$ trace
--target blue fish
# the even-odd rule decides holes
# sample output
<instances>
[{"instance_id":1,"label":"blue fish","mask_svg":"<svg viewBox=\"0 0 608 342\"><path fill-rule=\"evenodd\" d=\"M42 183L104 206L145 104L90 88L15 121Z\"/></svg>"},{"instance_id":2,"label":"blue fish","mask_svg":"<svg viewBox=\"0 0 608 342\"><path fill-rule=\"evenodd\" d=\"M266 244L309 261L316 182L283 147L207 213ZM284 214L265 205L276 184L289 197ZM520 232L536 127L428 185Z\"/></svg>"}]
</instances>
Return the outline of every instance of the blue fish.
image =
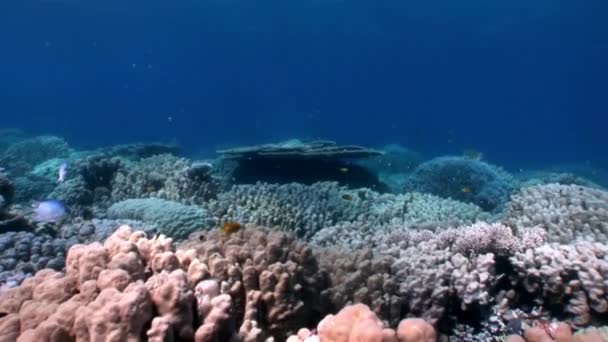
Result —
<instances>
[{"instance_id":1,"label":"blue fish","mask_svg":"<svg viewBox=\"0 0 608 342\"><path fill-rule=\"evenodd\" d=\"M60 201L56 200L46 200L39 203L34 207L33 212L34 216L33 218L34 222L53 223L59 222L66 217L67 213L67 209L64 204Z\"/></svg>"}]
</instances>

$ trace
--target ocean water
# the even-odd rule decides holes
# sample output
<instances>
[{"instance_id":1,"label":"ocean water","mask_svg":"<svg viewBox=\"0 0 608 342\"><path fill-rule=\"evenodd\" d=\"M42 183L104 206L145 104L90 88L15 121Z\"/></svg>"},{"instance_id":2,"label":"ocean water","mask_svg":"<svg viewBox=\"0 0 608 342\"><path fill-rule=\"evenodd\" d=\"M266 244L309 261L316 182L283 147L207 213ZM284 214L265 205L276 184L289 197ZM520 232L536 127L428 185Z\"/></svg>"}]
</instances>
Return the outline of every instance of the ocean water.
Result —
<instances>
[{"instance_id":1,"label":"ocean water","mask_svg":"<svg viewBox=\"0 0 608 342\"><path fill-rule=\"evenodd\" d=\"M324 342L336 342L318 323L329 313L372 318L362 330L379 333L382 324L402 337L411 326L397 329L406 316L425 320L405 322L447 341L495 342L510 334L521 335L533 325L547 335L559 324L567 332L608 334L608 2L604 0L569 1L553 0L425 0L4 0L0 2L0 336L8 341L35 336L63 342L87 335L90 339L192 341L197 330L198 341L283 341L298 328L310 328ZM282 142L274 151L238 153L230 148ZM343 149L309 155L310 149L284 152L287 147L334 148L317 141L332 140ZM81 286L86 278L98 285Z\"/></svg>"},{"instance_id":2,"label":"ocean water","mask_svg":"<svg viewBox=\"0 0 608 342\"><path fill-rule=\"evenodd\" d=\"M542 164L586 163L606 168L605 139L608 66L608 26L604 17L608 7L604 1L457 1L438 0L421 2L345 0L283 1L170 1L27 0L3 2L0 6L0 76L0 112L3 126L64 136L76 145L94 145L141 140L174 139L191 151L204 150L211 146L272 141L294 137L310 137L370 145L396 143L430 154L458 153L463 149L479 149L490 160L515 167Z\"/></svg>"}]
</instances>

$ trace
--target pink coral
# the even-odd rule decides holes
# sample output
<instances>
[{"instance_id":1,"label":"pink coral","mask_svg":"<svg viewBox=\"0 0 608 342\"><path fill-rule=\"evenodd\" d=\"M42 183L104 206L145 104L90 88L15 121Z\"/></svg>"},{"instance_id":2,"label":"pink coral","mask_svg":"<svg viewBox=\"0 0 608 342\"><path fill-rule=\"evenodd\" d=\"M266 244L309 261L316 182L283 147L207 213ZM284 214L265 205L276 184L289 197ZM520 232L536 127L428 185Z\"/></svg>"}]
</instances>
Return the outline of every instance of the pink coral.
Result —
<instances>
[{"instance_id":1,"label":"pink coral","mask_svg":"<svg viewBox=\"0 0 608 342\"><path fill-rule=\"evenodd\" d=\"M240 337L244 341L256 341L272 336L281 341L287 331L301 322L315 319L321 290L324 283L310 250L287 234L248 229L226 238L213 233L205 233L203 244L197 235L188 247L195 248L175 251L171 240L161 236L150 239L140 232L133 232L128 226L122 226L102 244L76 245L68 252L65 273L44 269L18 287L0 292L0 312L7 314L0 319L0 336L6 340L28 341L35 340L62 341L79 340L84 341L97 340L137 341L147 336L148 341L193 340L198 342L227 341Z\"/></svg>"},{"instance_id":2,"label":"pink coral","mask_svg":"<svg viewBox=\"0 0 608 342\"><path fill-rule=\"evenodd\" d=\"M419 319L407 319L402 321L399 325L397 331L384 327L383 323L377 317L368 306L361 304L356 304L345 307L335 315L328 315L317 325L318 339L324 342L436 342L436 336L434 328L423 320ZM294 342L309 341L316 336L307 329L300 329L297 335L293 335L289 337L288 342Z\"/></svg>"}]
</instances>

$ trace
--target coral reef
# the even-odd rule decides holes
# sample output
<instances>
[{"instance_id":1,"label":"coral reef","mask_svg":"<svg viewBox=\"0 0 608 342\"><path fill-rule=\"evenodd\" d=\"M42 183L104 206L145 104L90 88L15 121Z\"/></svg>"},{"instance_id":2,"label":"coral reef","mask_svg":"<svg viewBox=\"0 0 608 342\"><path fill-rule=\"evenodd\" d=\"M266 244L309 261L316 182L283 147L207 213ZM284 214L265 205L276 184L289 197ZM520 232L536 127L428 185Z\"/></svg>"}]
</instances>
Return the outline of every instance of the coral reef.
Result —
<instances>
[{"instance_id":1,"label":"coral reef","mask_svg":"<svg viewBox=\"0 0 608 342\"><path fill-rule=\"evenodd\" d=\"M515 179L507 172L497 167L478 160L462 157L454 157L449 156L435 158L418 166L408 178L405 189L409 191L415 191L433 194L438 196L475 204L487 211L499 212L508 200L511 193L517 186Z\"/></svg>"},{"instance_id":2,"label":"coral reef","mask_svg":"<svg viewBox=\"0 0 608 342\"><path fill-rule=\"evenodd\" d=\"M564 243L581 240L591 241L608 242L608 192L598 189L574 185L548 184L523 188L517 193L513 195L512 199L505 211L504 222L518 229L537 226L546 230L550 241Z\"/></svg>"},{"instance_id":3,"label":"coral reef","mask_svg":"<svg viewBox=\"0 0 608 342\"><path fill-rule=\"evenodd\" d=\"M518 174L517 178L521 180L521 188L539 185L548 184L575 185L601 189L603 187L593 181L572 173L567 172L534 171L536 172L527 172L522 174Z\"/></svg>"},{"instance_id":4,"label":"coral reef","mask_svg":"<svg viewBox=\"0 0 608 342\"><path fill-rule=\"evenodd\" d=\"M39 163L55 158L67 158L71 151L66 141L58 137L52 136L39 136L18 141L8 147L0 156L0 165L7 168L13 177L22 176L33 169Z\"/></svg>"},{"instance_id":5,"label":"coral reef","mask_svg":"<svg viewBox=\"0 0 608 342\"><path fill-rule=\"evenodd\" d=\"M171 240L162 235L148 240L142 232L133 232L128 226L122 226L105 242L73 246L67 253L65 274L45 269L25 281L18 287L0 291L0 335L16 340L28 340L34 337L46 340L143 340L145 335L149 341L161 340L228 341L238 336L242 341L258 341L270 336L282 341L301 324L311 322L319 313L315 311L321 282L310 250L281 233L266 233L259 231L240 232L225 241L211 233L193 237L191 249L174 251Z\"/></svg>"},{"instance_id":6,"label":"coral reef","mask_svg":"<svg viewBox=\"0 0 608 342\"><path fill-rule=\"evenodd\" d=\"M183 265L188 265L188 273L200 276L207 274L212 278L222 283L222 287L233 299L233 311L239 318L237 322L251 339L257 333L260 337L269 334L282 341L289 331L294 331L303 324L307 325L319 318L322 308L320 292L328 285L326 275L320 271L310 248L297 241L290 235L280 232L268 232L256 229L248 228L226 237L215 231L194 235L179 247L190 251L183 254L177 253ZM195 257L199 260L194 263L188 260Z\"/></svg>"},{"instance_id":7,"label":"coral reef","mask_svg":"<svg viewBox=\"0 0 608 342\"><path fill-rule=\"evenodd\" d=\"M320 229L311 239L311 243L320 246L342 246L355 249L366 247L377 247L389 231L408 229L416 230L425 229L434 231L456 226L465 225L480 221L493 221L493 217L473 204L464 203L427 194L413 193L408 193L401 195L392 195L386 194L378 196L372 194L368 197L371 205L360 208L361 214L355 222L341 222L335 225Z\"/></svg>"},{"instance_id":8,"label":"coral reef","mask_svg":"<svg viewBox=\"0 0 608 342\"><path fill-rule=\"evenodd\" d=\"M324 141L307 143L297 141L222 151L224 158L207 163L174 156L177 146L161 144L135 144L75 152L60 137L32 137L10 134L7 139L0 137L0 327L0 341L140 340L145 341L459 341L512 341L595 341L608 330L599 327L608 320L608 192L592 182L570 173L520 173L517 179L498 167L471 158L443 157L424 162L399 146L387 146L386 153ZM35 199L60 204L63 210L52 223L31 223L41 207L29 208ZM403 186L397 193L387 193L376 177L383 172L395 188ZM57 183L57 167L66 160L69 165L66 180ZM376 157L355 162L349 158Z\"/></svg>"},{"instance_id":9,"label":"coral reef","mask_svg":"<svg viewBox=\"0 0 608 342\"><path fill-rule=\"evenodd\" d=\"M68 248L75 243L62 239L55 239L48 235L36 234L29 232L20 231L18 232L9 232L0 234L0 285L6 285L10 287L18 285L26 276L30 276L42 269L49 268L61 271L64 266L64 259Z\"/></svg>"},{"instance_id":10,"label":"coral reef","mask_svg":"<svg viewBox=\"0 0 608 342\"><path fill-rule=\"evenodd\" d=\"M55 183L48 180L47 178L33 175L29 175L25 176L20 176L13 179L15 190L14 203L28 203L33 200L36 201L43 200L49 192L53 190Z\"/></svg>"},{"instance_id":11,"label":"coral reef","mask_svg":"<svg viewBox=\"0 0 608 342\"><path fill-rule=\"evenodd\" d=\"M414 193L402 195L380 194L368 189L351 190L334 182L320 182L308 186L295 183L279 185L275 184L258 183L254 185L236 185L229 191L219 194L217 199L205 205L221 222L235 221L294 231L300 238L309 239L325 227L332 235L331 226L352 223L362 235L367 230L380 229L382 225L395 224L424 226L431 225L444 226L471 223L479 220L490 219L490 216L474 205L462 203L433 196Z\"/></svg>"},{"instance_id":12,"label":"coral reef","mask_svg":"<svg viewBox=\"0 0 608 342\"><path fill-rule=\"evenodd\" d=\"M167 154L163 154L143 159L138 162L118 170L112 181L112 197L115 201L132 198L160 198L188 204L200 204L216 196L219 186L211 174L212 168L211 164L192 162L186 159Z\"/></svg>"},{"instance_id":13,"label":"coral reef","mask_svg":"<svg viewBox=\"0 0 608 342\"><path fill-rule=\"evenodd\" d=\"M324 312L335 312L348 304L361 303L368 305L377 316L389 325L397 325L407 312L402 312L402 305L404 298L399 291L399 284L391 267L394 262L394 258L384 255L379 255L370 249L354 250L343 248L322 248L315 250L320 268L330 276L330 286L322 293L326 307Z\"/></svg>"},{"instance_id":14,"label":"coral reef","mask_svg":"<svg viewBox=\"0 0 608 342\"><path fill-rule=\"evenodd\" d=\"M529 249L524 252L518 252L509 258L517 276L513 277L511 281L526 290L518 292L522 298L513 298L512 301L524 299L548 310L553 310L557 309L576 326L583 326L589 324L594 317L600 317L608 312L608 289L606 285L608 278L608 246L598 243L581 242L571 245L546 244L533 249Z\"/></svg>"},{"instance_id":15,"label":"coral reef","mask_svg":"<svg viewBox=\"0 0 608 342\"><path fill-rule=\"evenodd\" d=\"M152 225L140 221L130 220L95 219L94 219L90 220L76 220L62 225L57 236L75 243L89 243L97 241L103 241L113 234L116 228L123 225L127 225L138 231L142 231L149 235L154 235L158 232L158 228Z\"/></svg>"},{"instance_id":16,"label":"coral reef","mask_svg":"<svg viewBox=\"0 0 608 342\"><path fill-rule=\"evenodd\" d=\"M505 275L497 275L497 259L504 260L513 253L542 245L544 241L544 233L540 230L531 230L515 235L509 227L499 224L478 223L472 226L446 230L439 233L407 231L395 232L388 238L385 246L379 248L389 254L397 257L391 268L400 287L400 294L405 299L402 308L407 312L434 322L446 317L447 303L459 303L457 309L465 312L478 310L482 307L489 307L493 302L493 292L498 280Z\"/></svg>"},{"instance_id":17,"label":"coral reef","mask_svg":"<svg viewBox=\"0 0 608 342\"><path fill-rule=\"evenodd\" d=\"M144 199L130 199L115 203L110 206L107 211L108 218L113 219L124 219L142 221L158 228L162 233L177 239L183 239L193 232L199 230L207 230L215 225L214 221L205 209L195 206L184 205L177 202L154 198L146 198Z\"/></svg>"}]
</instances>

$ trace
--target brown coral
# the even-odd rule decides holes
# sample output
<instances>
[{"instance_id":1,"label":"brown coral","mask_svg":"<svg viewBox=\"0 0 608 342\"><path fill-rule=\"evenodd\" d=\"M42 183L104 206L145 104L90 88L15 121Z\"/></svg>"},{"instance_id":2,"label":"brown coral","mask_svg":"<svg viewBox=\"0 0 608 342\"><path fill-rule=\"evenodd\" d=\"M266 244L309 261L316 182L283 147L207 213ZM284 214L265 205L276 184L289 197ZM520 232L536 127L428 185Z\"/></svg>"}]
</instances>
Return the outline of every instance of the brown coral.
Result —
<instances>
[{"instance_id":1,"label":"brown coral","mask_svg":"<svg viewBox=\"0 0 608 342\"><path fill-rule=\"evenodd\" d=\"M193 340L198 342L229 341L240 335L243 341L254 341L271 336L283 341L288 331L300 324L308 324L319 318L318 308L319 298L324 282L310 250L285 233L272 233L251 229L222 237L215 233L203 234L203 242L195 235L189 246L196 249L174 251L172 241L162 236L150 239L140 232L134 232L124 225L102 244L76 245L68 251L65 274L50 270L42 270L18 287L0 292L0 312L6 315L0 319L0 336L3 341L28 341L35 340L58 341L95 341L104 340L131 341L146 340L150 341Z\"/></svg>"},{"instance_id":2,"label":"brown coral","mask_svg":"<svg viewBox=\"0 0 608 342\"><path fill-rule=\"evenodd\" d=\"M232 299L232 310L239 326L241 338L249 340L263 336L272 336L278 340L284 339L287 333L294 330L304 322L312 322L320 317L320 293L327 285L326 277L319 269L311 250L303 244L296 241L292 235L282 232L269 232L257 229L247 228L228 236L216 231L192 235L190 240L181 245L182 251L176 254L181 258L182 267L188 268L189 277L197 279L203 276L208 276L218 281L221 285L222 293L228 293ZM195 254L191 251L183 252L188 249L195 249Z\"/></svg>"},{"instance_id":3,"label":"brown coral","mask_svg":"<svg viewBox=\"0 0 608 342\"><path fill-rule=\"evenodd\" d=\"M394 258L380 255L369 249L353 251L340 248L319 248L315 253L322 269L330 275L331 281L330 287L322 293L326 312L334 312L348 304L361 303L368 305L375 314L390 325L397 325L402 316L401 305L403 299L399 293L399 286L391 269Z\"/></svg>"}]
</instances>

